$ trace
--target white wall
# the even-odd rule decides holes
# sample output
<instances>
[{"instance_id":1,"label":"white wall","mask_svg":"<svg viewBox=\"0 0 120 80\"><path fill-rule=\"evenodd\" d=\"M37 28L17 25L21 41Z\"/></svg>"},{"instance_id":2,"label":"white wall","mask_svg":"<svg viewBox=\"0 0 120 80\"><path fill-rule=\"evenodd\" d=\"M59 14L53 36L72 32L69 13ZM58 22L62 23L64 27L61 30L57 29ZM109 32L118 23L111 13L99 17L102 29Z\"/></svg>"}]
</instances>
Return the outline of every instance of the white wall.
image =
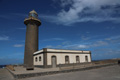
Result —
<instances>
[{"instance_id":1,"label":"white wall","mask_svg":"<svg viewBox=\"0 0 120 80\"><path fill-rule=\"evenodd\" d=\"M35 55L33 61L34 59L33 63L34 61L34 65L43 65L43 60L44 60L43 58L43 54L38 54L40 55ZM41 56L41 61L39 61L39 57ZM37 63L35 60L36 56L37 58Z\"/></svg>"},{"instance_id":2,"label":"white wall","mask_svg":"<svg viewBox=\"0 0 120 80\"><path fill-rule=\"evenodd\" d=\"M79 58L80 62L81 63L85 62L85 56L88 56L88 62L91 62L90 54L73 54L59 53L47 53L47 65L51 65L51 58L52 56L56 56L57 62L57 64L65 64L65 56L69 56L69 63L76 63L76 56L79 56L80 60Z\"/></svg>"}]
</instances>

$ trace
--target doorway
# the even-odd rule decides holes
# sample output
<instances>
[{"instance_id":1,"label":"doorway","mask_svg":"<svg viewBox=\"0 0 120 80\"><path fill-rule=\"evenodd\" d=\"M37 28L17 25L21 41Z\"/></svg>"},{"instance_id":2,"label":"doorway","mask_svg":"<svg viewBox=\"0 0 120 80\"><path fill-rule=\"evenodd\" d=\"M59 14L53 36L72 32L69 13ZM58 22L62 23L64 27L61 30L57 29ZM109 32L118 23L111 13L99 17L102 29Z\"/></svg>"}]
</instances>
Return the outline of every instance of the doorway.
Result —
<instances>
[{"instance_id":1,"label":"doorway","mask_svg":"<svg viewBox=\"0 0 120 80\"><path fill-rule=\"evenodd\" d=\"M56 66L56 56L52 56L52 67L55 68Z\"/></svg>"},{"instance_id":2,"label":"doorway","mask_svg":"<svg viewBox=\"0 0 120 80\"><path fill-rule=\"evenodd\" d=\"M85 56L85 61L88 62L88 56Z\"/></svg>"},{"instance_id":3,"label":"doorway","mask_svg":"<svg viewBox=\"0 0 120 80\"><path fill-rule=\"evenodd\" d=\"M79 56L76 56L76 63L80 63Z\"/></svg>"}]
</instances>

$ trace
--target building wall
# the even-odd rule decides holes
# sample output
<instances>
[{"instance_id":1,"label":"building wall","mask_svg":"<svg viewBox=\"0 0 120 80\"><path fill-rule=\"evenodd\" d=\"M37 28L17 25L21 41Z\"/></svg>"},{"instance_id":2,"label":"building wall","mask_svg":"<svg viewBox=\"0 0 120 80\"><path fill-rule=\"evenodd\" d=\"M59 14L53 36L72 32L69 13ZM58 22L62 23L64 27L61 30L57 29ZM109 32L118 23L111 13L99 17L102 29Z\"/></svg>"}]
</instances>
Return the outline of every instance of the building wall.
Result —
<instances>
[{"instance_id":1,"label":"building wall","mask_svg":"<svg viewBox=\"0 0 120 80\"><path fill-rule=\"evenodd\" d=\"M69 53L47 53L47 65L51 65L53 63L51 62L52 58L51 60L52 56L56 56L57 64L65 64L65 56L69 56L69 63L76 63L76 56L79 56L80 63L87 62L85 60L85 56L88 56L88 62L91 62L91 58L90 54L83 54L77 53L79 54L74 53L76 54L72 53L73 54Z\"/></svg>"},{"instance_id":2,"label":"building wall","mask_svg":"<svg viewBox=\"0 0 120 80\"><path fill-rule=\"evenodd\" d=\"M43 55L44 54L38 54L40 55L35 55L33 60L34 64L34 65L38 65L42 66L44 62ZM39 61L39 57L41 57L41 61ZM37 56L37 60L36 62L36 58Z\"/></svg>"}]
</instances>

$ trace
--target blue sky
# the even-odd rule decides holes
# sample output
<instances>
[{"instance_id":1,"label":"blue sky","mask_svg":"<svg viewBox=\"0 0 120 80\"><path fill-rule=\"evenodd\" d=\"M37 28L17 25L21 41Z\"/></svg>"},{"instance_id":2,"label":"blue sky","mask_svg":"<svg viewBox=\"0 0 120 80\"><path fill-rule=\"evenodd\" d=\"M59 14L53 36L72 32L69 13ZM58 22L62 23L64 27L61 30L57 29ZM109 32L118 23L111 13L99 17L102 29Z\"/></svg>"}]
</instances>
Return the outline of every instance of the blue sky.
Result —
<instances>
[{"instance_id":1,"label":"blue sky","mask_svg":"<svg viewBox=\"0 0 120 80\"><path fill-rule=\"evenodd\" d=\"M42 23L42 24L39 28L39 49L46 48L68 49L77 50L90 50L92 53L92 59L94 60L107 59L116 58L120 58L120 1L118 0L22 0L24 1L18 0L0 0L0 52L0 64L12 64L23 63L24 54L24 50L25 38L26 27L23 22L26 17L28 17L28 13L32 10L36 10Z\"/></svg>"}]
</instances>

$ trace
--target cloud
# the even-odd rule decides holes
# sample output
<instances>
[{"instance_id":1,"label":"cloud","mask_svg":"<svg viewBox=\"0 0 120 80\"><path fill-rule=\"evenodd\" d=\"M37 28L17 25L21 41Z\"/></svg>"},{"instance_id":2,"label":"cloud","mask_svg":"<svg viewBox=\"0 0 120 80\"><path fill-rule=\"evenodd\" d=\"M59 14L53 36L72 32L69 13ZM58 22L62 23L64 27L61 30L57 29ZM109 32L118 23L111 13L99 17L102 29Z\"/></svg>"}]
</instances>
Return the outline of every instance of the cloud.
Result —
<instances>
[{"instance_id":1,"label":"cloud","mask_svg":"<svg viewBox=\"0 0 120 80\"><path fill-rule=\"evenodd\" d=\"M120 50L109 50L108 52L103 55L120 55Z\"/></svg>"},{"instance_id":2,"label":"cloud","mask_svg":"<svg viewBox=\"0 0 120 80\"><path fill-rule=\"evenodd\" d=\"M54 46L50 45L47 45L46 48L52 48L59 49L63 49L63 46L61 45Z\"/></svg>"},{"instance_id":3,"label":"cloud","mask_svg":"<svg viewBox=\"0 0 120 80\"><path fill-rule=\"evenodd\" d=\"M9 37L7 36L0 36L0 40L2 41L9 40Z\"/></svg>"},{"instance_id":4,"label":"cloud","mask_svg":"<svg viewBox=\"0 0 120 80\"><path fill-rule=\"evenodd\" d=\"M116 35L118 36L112 36L104 39L106 40L106 41L113 45L118 45L119 47L120 41L120 35Z\"/></svg>"},{"instance_id":5,"label":"cloud","mask_svg":"<svg viewBox=\"0 0 120 80\"><path fill-rule=\"evenodd\" d=\"M108 21L115 22L119 23L120 21L120 1L118 0L52 0L55 2L60 4L56 6L60 6L59 9L60 9L59 11L57 7L57 13L53 14L54 15L46 14L41 14L40 12L39 17L39 18L49 22L58 24L63 25L69 26L75 23L86 22L90 21L95 22L101 22ZM19 17L25 18L26 16L27 18L27 14L17 13L10 13L8 14L2 14L1 13L0 18L11 19L14 17L20 18Z\"/></svg>"},{"instance_id":6,"label":"cloud","mask_svg":"<svg viewBox=\"0 0 120 80\"><path fill-rule=\"evenodd\" d=\"M83 45L83 42L75 43L77 42L72 43L68 41L66 41L59 45L53 45L55 46L51 45L48 45L45 47L50 48L54 48L67 49L76 49L74 50L82 49L86 49L95 48L103 46L106 46L110 44L106 41L101 40L97 41L97 40L93 42L85 42Z\"/></svg>"},{"instance_id":7,"label":"cloud","mask_svg":"<svg viewBox=\"0 0 120 80\"><path fill-rule=\"evenodd\" d=\"M107 29L111 29L112 30L116 28L116 26L111 26L109 27L104 28Z\"/></svg>"},{"instance_id":8,"label":"cloud","mask_svg":"<svg viewBox=\"0 0 120 80\"><path fill-rule=\"evenodd\" d=\"M74 44L63 46L64 48L71 49L86 49L98 47L103 46L107 46L108 44L108 42L104 41L96 41L92 43L81 44L83 43L79 44L81 43L77 44Z\"/></svg>"},{"instance_id":9,"label":"cloud","mask_svg":"<svg viewBox=\"0 0 120 80\"><path fill-rule=\"evenodd\" d=\"M16 44L12 46L16 47L23 47L25 45L21 44Z\"/></svg>"},{"instance_id":10,"label":"cloud","mask_svg":"<svg viewBox=\"0 0 120 80\"><path fill-rule=\"evenodd\" d=\"M111 48L98 48L100 49L96 49L92 51L93 55L92 53L92 57L95 57L93 58L98 60L99 59L109 59L116 58L120 58L120 50L118 50Z\"/></svg>"},{"instance_id":11,"label":"cloud","mask_svg":"<svg viewBox=\"0 0 120 80\"><path fill-rule=\"evenodd\" d=\"M43 40L44 41L60 41L65 39L59 38L52 38Z\"/></svg>"},{"instance_id":12,"label":"cloud","mask_svg":"<svg viewBox=\"0 0 120 80\"><path fill-rule=\"evenodd\" d=\"M59 24L65 25L69 25L80 22L85 22L89 21L98 22L110 21L115 22L120 22L120 1L118 0L59 0L55 1L55 2L59 1L58 2L60 1L61 3L60 5L62 9L55 15L43 15L45 16L41 18L46 18L46 20Z\"/></svg>"},{"instance_id":13,"label":"cloud","mask_svg":"<svg viewBox=\"0 0 120 80\"><path fill-rule=\"evenodd\" d=\"M53 48L53 46L51 45L47 45L46 48Z\"/></svg>"},{"instance_id":14,"label":"cloud","mask_svg":"<svg viewBox=\"0 0 120 80\"><path fill-rule=\"evenodd\" d=\"M104 39L106 40L111 40L120 39L120 35L116 35L118 36L114 36L107 38Z\"/></svg>"},{"instance_id":15,"label":"cloud","mask_svg":"<svg viewBox=\"0 0 120 80\"><path fill-rule=\"evenodd\" d=\"M81 36L81 39L84 40L89 40L91 38L89 37Z\"/></svg>"},{"instance_id":16,"label":"cloud","mask_svg":"<svg viewBox=\"0 0 120 80\"><path fill-rule=\"evenodd\" d=\"M88 46L86 45L79 45L76 47L81 48L88 48Z\"/></svg>"},{"instance_id":17,"label":"cloud","mask_svg":"<svg viewBox=\"0 0 120 80\"><path fill-rule=\"evenodd\" d=\"M106 38L108 39L105 38L107 35L102 36L102 39L100 34L100 37L98 34L97 36L93 36L90 38L91 39L87 41L87 39L84 43L84 40L78 41L80 42L66 41L61 43L57 45L49 45L45 47L49 48L62 49L77 50L90 50L92 52L92 56L94 60L105 59L119 58L120 56L120 49L119 51L120 45L120 35L116 35L108 37Z\"/></svg>"},{"instance_id":18,"label":"cloud","mask_svg":"<svg viewBox=\"0 0 120 80\"><path fill-rule=\"evenodd\" d=\"M69 21L70 22L69 24L77 22L91 21L95 21L98 22L112 20L112 21L117 19L119 18L113 17L113 14L117 14L119 12L116 12L114 13L115 8L117 10L119 10L120 9L119 4L120 6L120 1L118 0L69 0L71 1L70 5L68 10L62 9L61 12L58 13L58 17L60 17L59 20L65 22ZM65 1L68 2L68 1L65 0L64 1L65 2ZM64 5L66 6L69 4ZM62 0L60 1L63 2ZM120 16L119 19L120 21ZM64 4L64 3L61 3L63 4Z\"/></svg>"},{"instance_id":19,"label":"cloud","mask_svg":"<svg viewBox=\"0 0 120 80\"><path fill-rule=\"evenodd\" d=\"M115 48L119 47L120 41L120 36L119 35L115 36L112 36L107 38L99 39L101 35L99 36L92 36L91 38L83 36L86 38L81 38L81 41L77 42L74 42L74 43L70 41L66 41L61 43L62 44L56 45L49 45L45 47L50 48L55 48L70 49L91 49L102 48L102 47L106 48L110 49L109 48L114 46L114 48Z\"/></svg>"},{"instance_id":20,"label":"cloud","mask_svg":"<svg viewBox=\"0 0 120 80\"><path fill-rule=\"evenodd\" d=\"M73 44L71 45L58 45L54 46L50 45L47 45L46 48L50 48L61 49L85 49L89 47L90 46L85 45Z\"/></svg>"},{"instance_id":21,"label":"cloud","mask_svg":"<svg viewBox=\"0 0 120 80\"><path fill-rule=\"evenodd\" d=\"M22 30L26 30L26 26L25 28L16 28Z\"/></svg>"},{"instance_id":22,"label":"cloud","mask_svg":"<svg viewBox=\"0 0 120 80\"><path fill-rule=\"evenodd\" d=\"M85 49L89 47L88 45L80 44L71 44L73 45L68 45L64 46L64 48L69 49Z\"/></svg>"},{"instance_id":23,"label":"cloud","mask_svg":"<svg viewBox=\"0 0 120 80\"><path fill-rule=\"evenodd\" d=\"M104 46L108 45L108 42L104 41L97 41L92 44L88 46L93 47Z\"/></svg>"},{"instance_id":24,"label":"cloud","mask_svg":"<svg viewBox=\"0 0 120 80\"><path fill-rule=\"evenodd\" d=\"M74 2L71 0L60 0L61 2L61 6L64 7L67 5L72 4Z\"/></svg>"}]
</instances>

